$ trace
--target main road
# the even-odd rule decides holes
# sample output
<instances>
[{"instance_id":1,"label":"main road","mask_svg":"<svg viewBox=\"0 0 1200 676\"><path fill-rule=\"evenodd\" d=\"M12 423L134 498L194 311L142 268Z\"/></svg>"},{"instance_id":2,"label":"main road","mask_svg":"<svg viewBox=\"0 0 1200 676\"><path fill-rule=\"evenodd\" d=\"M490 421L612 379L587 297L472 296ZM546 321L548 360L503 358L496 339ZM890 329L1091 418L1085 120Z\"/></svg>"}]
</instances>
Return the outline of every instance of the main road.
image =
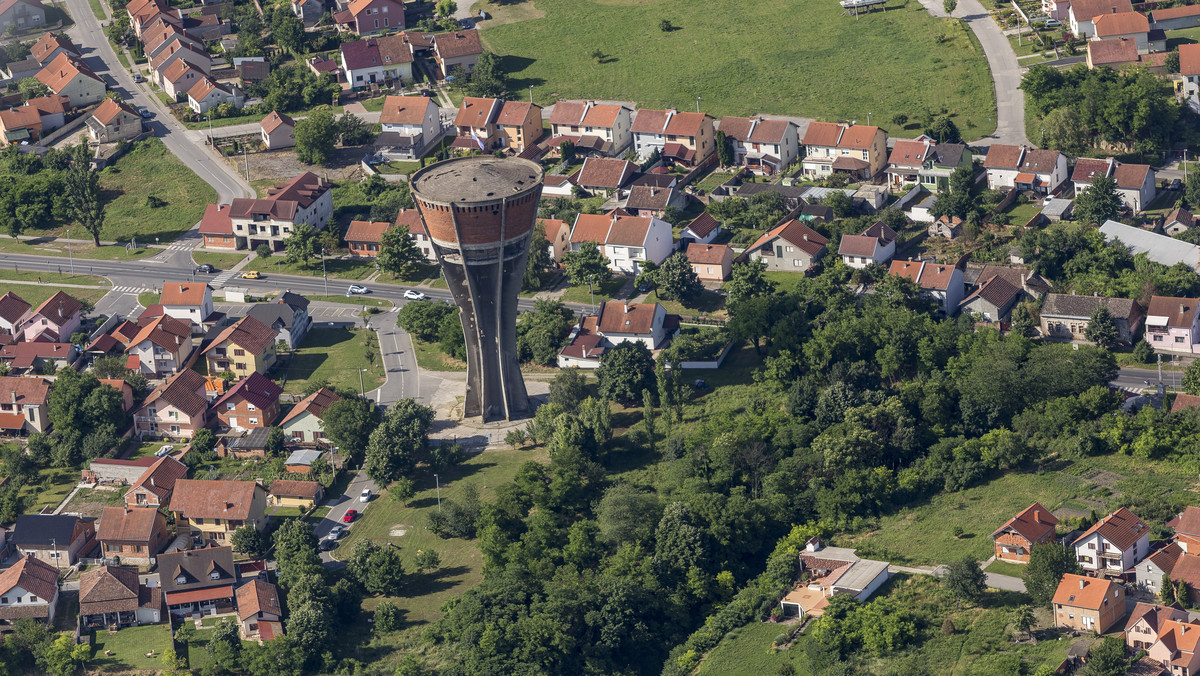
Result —
<instances>
[{"instance_id":1,"label":"main road","mask_svg":"<svg viewBox=\"0 0 1200 676\"><path fill-rule=\"evenodd\" d=\"M218 203L228 203L235 198L256 196L255 192L235 171L202 145L196 145L186 135L186 129L157 98L136 85L130 73L122 67L98 20L92 12L87 0L65 0L68 10L75 24L66 31L83 53L83 60L94 72L108 82L110 89L117 91L127 103L155 111L157 115L147 123L156 136L161 138L167 149L216 190Z\"/></svg>"}]
</instances>

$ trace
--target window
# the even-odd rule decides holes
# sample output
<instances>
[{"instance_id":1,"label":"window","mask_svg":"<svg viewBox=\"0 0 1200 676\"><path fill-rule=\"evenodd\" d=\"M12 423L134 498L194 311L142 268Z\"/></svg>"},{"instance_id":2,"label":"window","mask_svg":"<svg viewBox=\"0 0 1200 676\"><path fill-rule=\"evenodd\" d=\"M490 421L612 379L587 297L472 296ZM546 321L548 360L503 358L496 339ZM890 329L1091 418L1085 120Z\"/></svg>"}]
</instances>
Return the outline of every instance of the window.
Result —
<instances>
[{"instance_id":1,"label":"window","mask_svg":"<svg viewBox=\"0 0 1200 676\"><path fill-rule=\"evenodd\" d=\"M0 604L5 604L6 606L9 602L8 599L5 595L4 597L0 597Z\"/></svg>"},{"instance_id":2,"label":"window","mask_svg":"<svg viewBox=\"0 0 1200 676\"><path fill-rule=\"evenodd\" d=\"M252 417L249 420L249 424L254 425L258 424L258 418Z\"/></svg>"},{"instance_id":3,"label":"window","mask_svg":"<svg viewBox=\"0 0 1200 676\"><path fill-rule=\"evenodd\" d=\"M254 405L250 403L248 403L247 406L248 406L248 410L253 411L257 410L256 409Z\"/></svg>"},{"instance_id":4,"label":"window","mask_svg":"<svg viewBox=\"0 0 1200 676\"><path fill-rule=\"evenodd\" d=\"M245 370L247 365L243 362L239 362L235 364L235 367L240 370Z\"/></svg>"},{"instance_id":5,"label":"window","mask_svg":"<svg viewBox=\"0 0 1200 676\"><path fill-rule=\"evenodd\" d=\"M246 352L242 349L234 349L233 354L234 352L234 356L244 356Z\"/></svg>"},{"instance_id":6,"label":"window","mask_svg":"<svg viewBox=\"0 0 1200 676\"><path fill-rule=\"evenodd\" d=\"M1162 342L1162 336L1160 335L1154 335L1152 339L1156 342Z\"/></svg>"},{"instance_id":7,"label":"window","mask_svg":"<svg viewBox=\"0 0 1200 676\"><path fill-rule=\"evenodd\" d=\"M221 576L220 572L215 570L211 572L209 576L211 581L212 580L219 580Z\"/></svg>"},{"instance_id":8,"label":"window","mask_svg":"<svg viewBox=\"0 0 1200 676\"><path fill-rule=\"evenodd\" d=\"M1185 339L1183 336L1175 336L1174 338L1174 342L1177 343L1183 343Z\"/></svg>"},{"instance_id":9,"label":"window","mask_svg":"<svg viewBox=\"0 0 1200 676\"><path fill-rule=\"evenodd\" d=\"M38 601L38 597L36 595L32 594L31 594L29 598L29 602L31 603L35 603Z\"/></svg>"},{"instance_id":10,"label":"window","mask_svg":"<svg viewBox=\"0 0 1200 676\"><path fill-rule=\"evenodd\" d=\"M230 411L235 410L236 407L234 403L227 402L226 407L227 411Z\"/></svg>"}]
</instances>

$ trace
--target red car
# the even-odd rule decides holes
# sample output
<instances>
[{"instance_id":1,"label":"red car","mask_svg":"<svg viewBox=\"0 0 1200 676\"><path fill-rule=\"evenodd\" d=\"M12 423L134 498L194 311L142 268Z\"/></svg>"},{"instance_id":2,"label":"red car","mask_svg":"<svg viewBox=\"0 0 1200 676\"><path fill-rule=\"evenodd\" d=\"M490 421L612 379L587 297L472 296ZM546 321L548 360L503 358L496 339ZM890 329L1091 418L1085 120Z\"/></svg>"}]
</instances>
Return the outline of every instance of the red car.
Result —
<instances>
[{"instance_id":1,"label":"red car","mask_svg":"<svg viewBox=\"0 0 1200 676\"><path fill-rule=\"evenodd\" d=\"M355 519L358 514L357 510L353 509L349 509L343 517L343 523L351 523Z\"/></svg>"}]
</instances>

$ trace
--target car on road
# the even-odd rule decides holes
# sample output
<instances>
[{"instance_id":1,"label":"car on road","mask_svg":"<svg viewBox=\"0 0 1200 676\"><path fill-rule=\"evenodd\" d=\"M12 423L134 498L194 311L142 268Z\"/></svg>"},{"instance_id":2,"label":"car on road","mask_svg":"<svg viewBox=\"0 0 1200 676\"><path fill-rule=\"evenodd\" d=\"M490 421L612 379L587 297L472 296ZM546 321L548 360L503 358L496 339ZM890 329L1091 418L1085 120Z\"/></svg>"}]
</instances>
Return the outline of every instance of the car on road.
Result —
<instances>
[{"instance_id":1,"label":"car on road","mask_svg":"<svg viewBox=\"0 0 1200 676\"><path fill-rule=\"evenodd\" d=\"M329 551L333 549L337 546L337 540L327 538L320 541L319 546L320 551Z\"/></svg>"},{"instance_id":2,"label":"car on road","mask_svg":"<svg viewBox=\"0 0 1200 676\"><path fill-rule=\"evenodd\" d=\"M418 301L423 300L426 298L425 294L411 289L405 291L403 295L405 299Z\"/></svg>"},{"instance_id":3,"label":"car on road","mask_svg":"<svg viewBox=\"0 0 1200 676\"><path fill-rule=\"evenodd\" d=\"M133 81L136 83L141 83L145 81L145 78L139 73L133 73Z\"/></svg>"},{"instance_id":4,"label":"car on road","mask_svg":"<svg viewBox=\"0 0 1200 676\"><path fill-rule=\"evenodd\" d=\"M1176 178L1171 181L1170 186L1170 190L1180 190L1182 187L1182 181L1178 178Z\"/></svg>"},{"instance_id":5,"label":"car on road","mask_svg":"<svg viewBox=\"0 0 1200 676\"><path fill-rule=\"evenodd\" d=\"M369 502L371 498L371 492L369 488L365 488L360 494L359 501L363 503Z\"/></svg>"},{"instance_id":6,"label":"car on road","mask_svg":"<svg viewBox=\"0 0 1200 676\"><path fill-rule=\"evenodd\" d=\"M420 95L424 97L430 97L430 98L434 96L432 91L428 89L423 89L420 91Z\"/></svg>"},{"instance_id":7,"label":"car on road","mask_svg":"<svg viewBox=\"0 0 1200 676\"><path fill-rule=\"evenodd\" d=\"M242 274L242 278L247 279L261 279L262 277L259 271L252 270Z\"/></svg>"},{"instance_id":8,"label":"car on road","mask_svg":"<svg viewBox=\"0 0 1200 676\"><path fill-rule=\"evenodd\" d=\"M212 274L217 270L210 264L203 264L195 267L195 272L199 273Z\"/></svg>"},{"instance_id":9,"label":"car on road","mask_svg":"<svg viewBox=\"0 0 1200 676\"><path fill-rule=\"evenodd\" d=\"M351 284L347 290L347 295L355 295L368 294L370 293L370 289L364 286L356 284Z\"/></svg>"},{"instance_id":10,"label":"car on road","mask_svg":"<svg viewBox=\"0 0 1200 676\"><path fill-rule=\"evenodd\" d=\"M352 523L357 516L358 515L358 511L354 509L350 509L344 514L342 521L347 524Z\"/></svg>"},{"instance_id":11,"label":"car on road","mask_svg":"<svg viewBox=\"0 0 1200 676\"><path fill-rule=\"evenodd\" d=\"M138 107L137 111L142 118L147 119L152 118L154 114L148 107Z\"/></svg>"},{"instance_id":12,"label":"car on road","mask_svg":"<svg viewBox=\"0 0 1200 676\"><path fill-rule=\"evenodd\" d=\"M335 524L331 529L327 535L327 537L335 540L341 538L347 533L347 529L343 525L339 524Z\"/></svg>"}]
</instances>

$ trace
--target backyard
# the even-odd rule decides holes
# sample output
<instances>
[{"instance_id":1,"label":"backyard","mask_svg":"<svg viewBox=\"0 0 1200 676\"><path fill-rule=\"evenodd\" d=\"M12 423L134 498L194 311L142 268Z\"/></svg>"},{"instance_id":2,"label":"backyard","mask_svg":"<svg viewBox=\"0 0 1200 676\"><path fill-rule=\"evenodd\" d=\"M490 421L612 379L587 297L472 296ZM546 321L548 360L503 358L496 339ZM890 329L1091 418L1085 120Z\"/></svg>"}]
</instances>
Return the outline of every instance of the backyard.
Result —
<instances>
[{"instance_id":1,"label":"backyard","mask_svg":"<svg viewBox=\"0 0 1200 676\"><path fill-rule=\"evenodd\" d=\"M898 113L917 119L925 110L935 116L949 110L964 138L975 139L994 130L995 107L988 65L975 38L960 22L935 19L918 2L889 2L885 9L851 18L834 2L805 4L800 22L796 4L780 0L747 3L736 0L716 0L699 13L687 0L537 0L535 14L527 4L489 3L483 8L498 19L481 23L485 45L501 56L513 91L522 91L533 84L536 102L546 105L561 97L630 100L645 108L676 107L681 110L701 109L715 117L764 113L799 115L827 120L850 119L886 124ZM663 63L687 64L665 77Z\"/></svg>"},{"instance_id":2,"label":"backyard","mask_svg":"<svg viewBox=\"0 0 1200 676\"><path fill-rule=\"evenodd\" d=\"M385 381L382 360L374 333L366 329L328 328L311 328L302 346L290 357L285 392L296 393L302 392L312 382L323 382L332 387L358 391L360 387L360 369L366 369L367 373L362 373L362 383L366 390L373 390Z\"/></svg>"},{"instance_id":3,"label":"backyard","mask_svg":"<svg viewBox=\"0 0 1200 676\"><path fill-rule=\"evenodd\" d=\"M88 666L102 672L127 672L133 670L161 670L164 666L162 655L172 646L170 625L161 624L126 628L115 632L100 629L92 634L93 657L88 661Z\"/></svg>"}]
</instances>

